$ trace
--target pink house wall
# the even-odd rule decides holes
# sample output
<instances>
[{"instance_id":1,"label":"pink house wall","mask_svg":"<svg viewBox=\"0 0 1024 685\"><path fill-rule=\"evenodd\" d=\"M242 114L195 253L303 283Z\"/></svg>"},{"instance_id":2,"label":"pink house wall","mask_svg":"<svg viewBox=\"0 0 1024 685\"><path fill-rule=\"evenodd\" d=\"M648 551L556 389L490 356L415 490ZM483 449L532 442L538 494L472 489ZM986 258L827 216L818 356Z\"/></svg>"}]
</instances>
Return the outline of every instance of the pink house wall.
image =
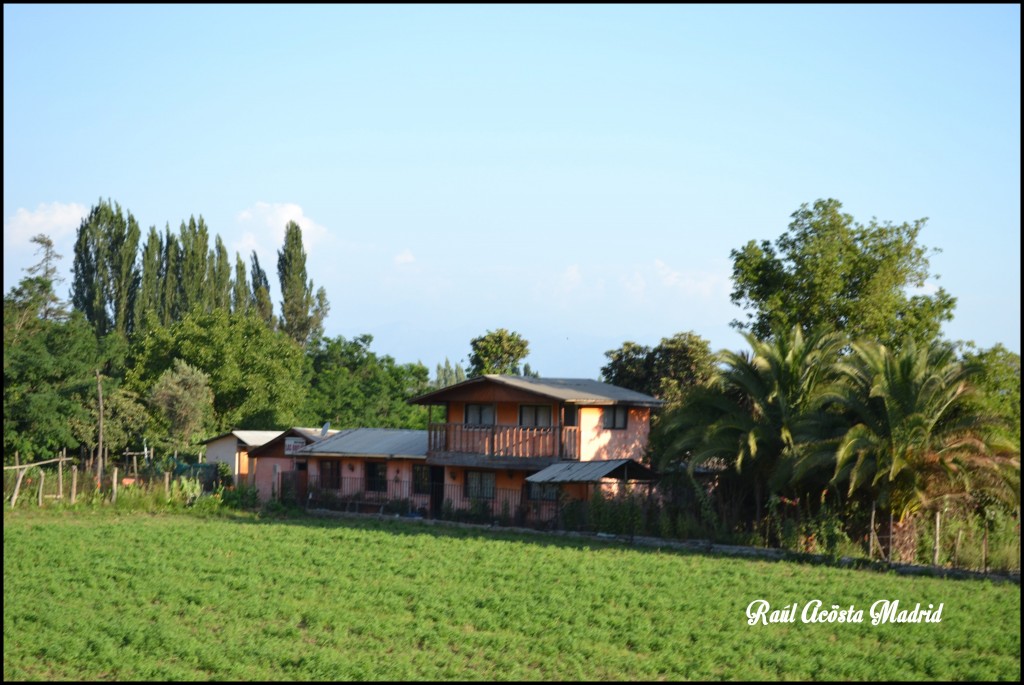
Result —
<instances>
[{"instance_id":1,"label":"pink house wall","mask_svg":"<svg viewBox=\"0 0 1024 685\"><path fill-rule=\"evenodd\" d=\"M579 411L579 419L582 461L630 458L641 460L647 446L650 428L650 409L634 407L628 408L628 415L625 429L619 430L605 429L602 424L602 407L581 407Z\"/></svg>"}]
</instances>

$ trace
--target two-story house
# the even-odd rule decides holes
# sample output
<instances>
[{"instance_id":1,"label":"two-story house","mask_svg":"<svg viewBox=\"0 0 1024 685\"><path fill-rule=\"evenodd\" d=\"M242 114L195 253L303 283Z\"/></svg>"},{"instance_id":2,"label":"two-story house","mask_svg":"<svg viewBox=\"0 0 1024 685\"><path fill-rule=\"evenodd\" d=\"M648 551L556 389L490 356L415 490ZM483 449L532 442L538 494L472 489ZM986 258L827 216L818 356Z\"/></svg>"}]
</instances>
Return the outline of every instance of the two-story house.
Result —
<instances>
[{"instance_id":1,"label":"two-story house","mask_svg":"<svg viewBox=\"0 0 1024 685\"><path fill-rule=\"evenodd\" d=\"M585 499L606 480L650 480L653 474L640 463L647 447L652 411L663 403L654 397L590 379L561 379L484 375L409 400L428 407L428 431L390 431L383 429L354 429L304 448L297 456L306 458L311 494L370 510L377 503L405 501L408 508L435 517L459 511L525 521L552 518L558 498Z\"/></svg>"}]
</instances>

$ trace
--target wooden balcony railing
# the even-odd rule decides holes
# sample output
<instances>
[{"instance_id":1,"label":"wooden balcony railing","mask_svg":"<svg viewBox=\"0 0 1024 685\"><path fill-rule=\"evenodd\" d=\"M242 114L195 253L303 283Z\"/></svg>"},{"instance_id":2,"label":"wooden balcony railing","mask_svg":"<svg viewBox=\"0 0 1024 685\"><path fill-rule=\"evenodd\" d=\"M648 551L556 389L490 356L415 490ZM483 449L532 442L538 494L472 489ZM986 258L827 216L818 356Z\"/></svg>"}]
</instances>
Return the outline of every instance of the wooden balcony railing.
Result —
<instances>
[{"instance_id":1,"label":"wooden balcony railing","mask_svg":"<svg viewBox=\"0 0 1024 685\"><path fill-rule=\"evenodd\" d=\"M458 423L430 424L428 450L432 452L449 452L507 457L529 458L536 457L576 460L580 459L580 437L579 428L575 426L533 427L513 426L474 426Z\"/></svg>"}]
</instances>

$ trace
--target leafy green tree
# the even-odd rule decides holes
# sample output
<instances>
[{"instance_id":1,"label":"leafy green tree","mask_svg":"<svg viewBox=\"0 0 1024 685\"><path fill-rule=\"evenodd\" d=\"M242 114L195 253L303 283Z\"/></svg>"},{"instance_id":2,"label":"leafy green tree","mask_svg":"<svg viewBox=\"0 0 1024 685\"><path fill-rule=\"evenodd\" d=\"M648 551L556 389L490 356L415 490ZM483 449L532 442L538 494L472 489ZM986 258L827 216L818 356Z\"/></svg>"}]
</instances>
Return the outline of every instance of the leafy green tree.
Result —
<instances>
[{"instance_id":1,"label":"leafy green tree","mask_svg":"<svg viewBox=\"0 0 1024 685\"><path fill-rule=\"evenodd\" d=\"M680 332L669 338L662 338L659 344L652 348L628 341L619 348L605 353L609 361L601 370L602 379L606 382L665 400L669 408L678 405L689 388L707 383L715 371L715 357L707 340L692 332Z\"/></svg>"},{"instance_id":2,"label":"leafy green tree","mask_svg":"<svg viewBox=\"0 0 1024 685\"><path fill-rule=\"evenodd\" d=\"M245 264L240 255L236 254L235 276L232 285L232 311L236 313L247 313L251 304L251 297L249 285L246 273Z\"/></svg>"},{"instance_id":3,"label":"leafy green tree","mask_svg":"<svg viewBox=\"0 0 1024 685\"><path fill-rule=\"evenodd\" d=\"M172 233L168 223L165 227L163 246L162 290L161 297L162 308L160 319L162 325L166 326L180 319L186 312L182 296L181 274L182 266L182 250L177 235Z\"/></svg>"},{"instance_id":4,"label":"leafy green tree","mask_svg":"<svg viewBox=\"0 0 1024 685\"><path fill-rule=\"evenodd\" d=\"M154 225L150 227L142 252L141 265L141 279L136 304L135 322L140 330L146 326L148 320L157 323L163 321L162 290L165 275L164 260L164 249L161 236Z\"/></svg>"},{"instance_id":5,"label":"leafy green tree","mask_svg":"<svg viewBox=\"0 0 1024 685\"><path fill-rule=\"evenodd\" d=\"M129 211L126 216L118 204L101 200L79 226L74 251L72 301L74 308L83 312L96 331L97 336L103 336L112 331L124 336L131 333L134 326L135 302L140 280L140 272L137 262L140 231L137 221Z\"/></svg>"},{"instance_id":6,"label":"leafy green tree","mask_svg":"<svg viewBox=\"0 0 1024 685\"><path fill-rule=\"evenodd\" d=\"M269 429L294 425L302 408L306 385L303 354L283 333L271 331L258 316L228 313L222 309L207 313L195 312L168 327L154 330L138 344L127 377L128 388L147 398L160 376L174 365L174 360L179 359L207 375L214 394L214 426L217 431L234 428Z\"/></svg>"},{"instance_id":7,"label":"leafy green tree","mask_svg":"<svg viewBox=\"0 0 1024 685\"><path fill-rule=\"evenodd\" d=\"M730 299L747 311L746 321L736 320L731 325L740 330L749 330L762 340L776 330L787 330L798 323L808 329L828 327L845 333L852 340L876 340L893 347L906 338L927 342L939 336L942 323L952 318L956 300L940 287L933 295L907 295L907 289L924 286L929 276L929 250L916 241L927 219L895 225L890 222L879 224L874 218L866 225L855 222L851 215L842 213L839 200L817 200L811 208L805 203L794 213L788 231L774 243L749 241L742 249L732 251L734 288Z\"/></svg>"},{"instance_id":8,"label":"leafy green tree","mask_svg":"<svg viewBox=\"0 0 1024 685\"><path fill-rule=\"evenodd\" d=\"M290 337L302 346L306 346L322 334L322 324L328 310L328 305L325 292L322 287L314 294L312 280L307 280L306 257L302 241L301 228L293 221L289 221L286 227L283 249L278 252L278 273L282 295L280 326Z\"/></svg>"},{"instance_id":9,"label":"leafy green tree","mask_svg":"<svg viewBox=\"0 0 1024 685\"><path fill-rule=\"evenodd\" d=\"M430 386L428 369L422 364L398 364L389 355L379 356L370 350L372 335L362 335L349 340L342 337L317 339L307 354L311 367L311 382L304 414L307 422L316 425L326 421L339 428L355 427L426 428L427 413L425 407L410 405L406 400L429 391Z\"/></svg>"},{"instance_id":10,"label":"leafy green tree","mask_svg":"<svg viewBox=\"0 0 1024 685\"><path fill-rule=\"evenodd\" d=\"M215 245L214 250L210 252L208 263L209 272L207 278L210 290L210 307L215 308L230 310L232 297L231 268L228 252L221 238L218 234L215 238Z\"/></svg>"},{"instance_id":11,"label":"leafy green tree","mask_svg":"<svg viewBox=\"0 0 1024 685\"><path fill-rule=\"evenodd\" d=\"M276 328L277 323L273 313L273 307L270 295L270 285L265 271L261 268L256 251L254 249L251 255L252 277L252 308L271 330Z\"/></svg>"},{"instance_id":12,"label":"leafy green tree","mask_svg":"<svg viewBox=\"0 0 1024 685\"><path fill-rule=\"evenodd\" d=\"M208 375L179 359L175 359L173 367L161 374L151 391L149 401L165 429L162 433L163 440L156 441L158 446L168 450L191 454L198 454L197 442L212 426L214 398Z\"/></svg>"},{"instance_id":13,"label":"leafy green tree","mask_svg":"<svg viewBox=\"0 0 1024 685\"><path fill-rule=\"evenodd\" d=\"M89 398L95 389L93 374L100 362L98 343L92 328L80 311L61 319L48 314L64 306L55 296L51 281L43 275L27 276L4 297L4 444L5 464L13 463L15 452L19 452L23 462L52 457L62 447L76 448L86 434L76 429L89 421ZM35 273L46 274L45 267Z\"/></svg>"},{"instance_id":14,"label":"leafy green tree","mask_svg":"<svg viewBox=\"0 0 1024 685\"><path fill-rule=\"evenodd\" d=\"M1021 416L1020 401L1021 378L1020 355L1009 350L1000 343L988 349L975 349L972 344L962 356L965 364L978 369L974 382L979 391L969 400L974 411L992 416L996 419L1005 433L1013 442L1019 453L1020 441L1020 420Z\"/></svg>"},{"instance_id":15,"label":"leafy green tree","mask_svg":"<svg viewBox=\"0 0 1024 685\"><path fill-rule=\"evenodd\" d=\"M487 374L519 375L519 363L529 354L529 344L521 335L503 328L493 331L489 330L483 335L470 340L471 351L467 376L471 378Z\"/></svg>"},{"instance_id":16,"label":"leafy green tree","mask_svg":"<svg viewBox=\"0 0 1024 685\"><path fill-rule=\"evenodd\" d=\"M989 416L965 409L975 391L970 381L979 369L960 363L951 345L940 341L923 345L911 343L896 351L875 343L854 343L854 356L838 365L843 380L823 397L848 412L853 421L839 441L835 454L835 482L847 482L849 495L864 489L883 506L903 516L932 504L937 497L962 496L979 487L1005 500L1019 500L1019 455L993 432Z\"/></svg>"},{"instance_id":17,"label":"leafy green tree","mask_svg":"<svg viewBox=\"0 0 1024 685\"><path fill-rule=\"evenodd\" d=\"M55 252L53 241L44 234L38 234L31 239L32 243L39 246L36 254L42 253L38 263L25 269L30 276L38 278L43 286L40 291L42 302L38 316L44 320L65 320L68 314L66 303L60 300L56 294L57 284L63 280L59 276L56 264L63 257Z\"/></svg>"},{"instance_id":18,"label":"leafy green tree","mask_svg":"<svg viewBox=\"0 0 1024 685\"><path fill-rule=\"evenodd\" d=\"M183 220L179 229L180 262L179 271L179 294L180 300L179 317L196 309L200 311L211 311L213 299L212 287L209 277L210 265L209 232L202 215L197 222L193 215L186 224Z\"/></svg>"}]
</instances>

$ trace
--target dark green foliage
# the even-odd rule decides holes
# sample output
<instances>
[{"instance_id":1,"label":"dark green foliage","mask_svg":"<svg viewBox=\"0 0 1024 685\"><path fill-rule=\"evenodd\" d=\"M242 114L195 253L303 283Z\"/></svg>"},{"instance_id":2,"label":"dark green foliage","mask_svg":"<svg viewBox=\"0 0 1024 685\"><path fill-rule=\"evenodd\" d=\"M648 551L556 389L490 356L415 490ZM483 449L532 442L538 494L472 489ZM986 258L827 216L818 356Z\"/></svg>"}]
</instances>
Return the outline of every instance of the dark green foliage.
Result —
<instances>
[{"instance_id":1,"label":"dark green foliage","mask_svg":"<svg viewBox=\"0 0 1024 685\"><path fill-rule=\"evenodd\" d=\"M927 219L897 225L872 219L867 226L855 222L852 216L841 212L841 202L832 199L816 201L812 208L805 204L793 214L789 230L774 243L749 241L742 249L732 251L734 289L730 299L747 311L746 319L733 321L734 328L751 331L758 339L766 339L775 330L788 330L798 324L810 329L825 327L843 332L851 339L877 340L893 347L906 338L926 342L938 336L942 322L951 320L956 301L940 287L934 295L907 295L906 289L924 286L927 279L936 277L929 273L928 249L916 241Z\"/></svg>"},{"instance_id":2,"label":"dark green foliage","mask_svg":"<svg viewBox=\"0 0 1024 685\"><path fill-rule=\"evenodd\" d=\"M971 345L963 355L964 363L973 366L978 372L974 379L974 383L979 391L970 400L971 406L977 411L983 411L998 421L1001 429L1016 446L1018 453L1020 445L1020 419L1021 415L1020 402L1021 378L1020 355L1010 351L1000 343L988 349L976 349Z\"/></svg>"},{"instance_id":3,"label":"dark green foliage","mask_svg":"<svg viewBox=\"0 0 1024 685\"><path fill-rule=\"evenodd\" d=\"M252 296L251 305L255 312L265 323L269 328L276 328L276 319L273 314L273 308L270 293L270 285L265 271L261 268L256 251L254 249L251 255L252 279Z\"/></svg>"},{"instance_id":4,"label":"dark green foliage","mask_svg":"<svg viewBox=\"0 0 1024 685\"><path fill-rule=\"evenodd\" d=\"M470 364L467 374L470 378L486 374L519 375L520 371L519 363L529 354L529 344L520 334L500 328L471 340L471 353L469 359Z\"/></svg>"},{"instance_id":5,"label":"dark green foliage","mask_svg":"<svg viewBox=\"0 0 1024 685\"><path fill-rule=\"evenodd\" d=\"M73 270L72 305L83 313L94 328L97 336L101 337L112 331L126 336L134 330L135 303L140 281L140 272L137 262L140 231L138 224L130 212L125 216L118 204L101 200L79 226L75 247Z\"/></svg>"},{"instance_id":6,"label":"dark green foliage","mask_svg":"<svg viewBox=\"0 0 1024 685\"><path fill-rule=\"evenodd\" d=\"M231 302L232 312L245 314L251 305L251 300L252 296L247 278L245 264L240 255L236 254L235 276L232 282L232 293Z\"/></svg>"},{"instance_id":7,"label":"dark green foliage","mask_svg":"<svg viewBox=\"0 0 1024 685\"><path fill-rule=\"evenodd\" d=\"M606 382L665 400L669 407L678 405L689 388L706 383L715 372L715 358L708 341L693 332L680 332L669 338L662 338L659 344L653 348L626 341L620 349L607 351L605 355L609 361L601 370L602 379Z\"/></svg>"},{"instance_id":8,"label":"dark green foliage","mask_svg":"<svg viewBox=\"0 0 1024 685\"><path fill-rule=\"evenodd\" d=\"M143 396L148 395L160 376L179 359L208 375L214 395L214 424L216 431L232 428L270 429L294 425L302 406L304 381L302 352L282 334L272 331L257 317L218 310L208 313L192 313L169 327L155 330L140 343L128 380L130 387Z\"/></svg>"},{"instance_id":9,"label":"dark green foliage","mask_svg":"<svg viewBox=\"0 0 1024 685\"><path fill-rule=\"evenodd\" d=\"M466 375L464 369L458 365L453 366L446 356L444 365L438 364L436 368L436 375L432 386L439 389L465 381Z\"/></svg>"},{"instance_id":10,"label":"dark green foliage","mask_svg":"<svg viewBox=\"0 0 1024 685\"><path fill-rule=\"evenodd\" d=\"M309 350L308 357L311 368L310 385L304 412L307 425L319 425L328 420L336 428L355 427L426 428L426 408L409 404L406 400L429 390L429 371L420 363L399 365L391 356L379 356L370 350L372 335L362 335L349 340L341 336L334 338L321 338Z\"/></svg>"},{"instance_id":11,"label":"dark green foliage","mask_svg":"<svg viewBox=\"0 0 1024 685\"><path fill-rule=\"evenodd\" d=\"M286 228L284 246L278 253L278 273L282 295L280 328L300 345L305 346L322 335L322 325L329 308L325 292L322 287L313 295L313 280L307 279L306 264L306 255L302 241L301 228L294 222L290 220Z\"/></svg>"}]
</instances>

